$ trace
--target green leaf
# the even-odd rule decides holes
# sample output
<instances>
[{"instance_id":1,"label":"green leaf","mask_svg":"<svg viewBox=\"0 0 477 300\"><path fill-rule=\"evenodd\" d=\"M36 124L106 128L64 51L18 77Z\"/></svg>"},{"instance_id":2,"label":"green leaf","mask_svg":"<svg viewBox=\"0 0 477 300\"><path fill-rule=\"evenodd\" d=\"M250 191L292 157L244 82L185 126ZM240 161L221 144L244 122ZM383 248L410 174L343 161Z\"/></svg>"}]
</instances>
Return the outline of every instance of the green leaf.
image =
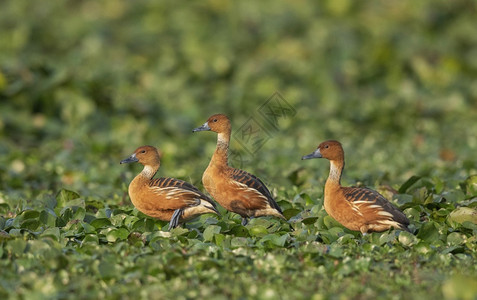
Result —
<instances>
[{"instance_id":1,"label":"green leaf","mask_svg":"<svg viewBox=\"0 0 477 300\"><path fill-rule=\"evenodd\" d=\"M407 181L402 184L398 191L399 194L405 194L411 186L415 184L417 181L421 179L421 178L422 177L413 175Z\"/></svg>"},{"instance_id":2,"label":"green leaf","mask_svg":"<svg viewBox=\"0 0 477 300\"><path fill-rule=\"evenodd\" d=\"M431 243L434 241L439 239L440 235L436 226L434 222L430 221L425 223L424 223L419 230L417 236L420 239L428 242Z\"/></svg>"},{"instance_id":3,"label":"green leaf","mask_svg":"<svg viewBox=\"0 0 477 300\"><path fill-rule=\"evenodd\" d=\"M65 189L62 189L57 193L56 198L56 202L57 202L56 206L57 208L61 208L65 207L66 203L69 201L79 198L80 196L79 194L73 191Z\"/></svg>"},{"instance_id":4,"label":"green leaf","mask_svg":"<svg viewBox=\"0 0 477 300\"><path fill-rule=\"evenodd\" d=\"M249 227L249 232L251 236L263 237L264 236L268 234L270 234L269 233L266 227L261 225L256 225L250 228Z\"/></svg>"},{"instance_id":5,"label":"green leaf","mask_svg":"<svg viewBox=\"0 0 477 300\"><path fill-rule=\"evenodd\" d=\"M110 231L106 234L106 238L108 242L115 242L118 240L125 240L127 239L129 235L129 231L127 229L123 228L117 228L119 229L114 229Z\"/></svg>"},{"instance_id":6,"label":"green leaf","mask_svg":"<svg viewBox=\"0 0 477 300\"><path fill-rule=\"evenodd\" d=\"M102 228L108 227L111 226L111 223L109 219L105 218L99 218L94 220L89 224L92 226L97 229Z\"/></svg>"},{"instance_id":7,"label":"green leaf","mask_svg":"<svg viewBox=\"0 0 477 300\"><path fill-rule=\"evenodd\" d=\"M293 217L299 214L302 211L299 209L294 208L290 208L285 210L284 209L283 214L287 220L288 220Z\"/></svg>"},{"instance_id":8,"label":"green leaf","mask_svg":"<svg viewBox=\"0 0 477 300\"><path fill-rule=\"evenodd\" d=\"M22 220L33 219L37 219L39 217L40 213L36 210L26 210L22 212L21 216Z\"/></svg>"},{"instance_id":9,"label":"green leaf","mask_svg":"<svg viewBox=\"0 0 477 300\"><path fill-rule=\"evenodd\" d=\"M48 228L39 236L43 237L47 237L51 238L56 241L60 241L60 231L58 227L54 227L52 228Z\"/></svg>"},{"instance_id":10,"label":"green leaf","mask_svg":"<svg viewBox=\"0 0 477 300\"><path fill-rule=\"evenodd\" d=\"M456 222L460 224L467 221L477 224L477 209L466 207L459 207L450 213L448 217L451 221Z\"/></svg>"},{"instance_id":11,"label":"green leaf","mask_svg":"<svg viewBox=\"0 0 477 300\"><path fill-rule=\"evenodd\" d=\"M55 227L57 218L54 212L50 209L45 209L40 212L39 218L40 222L49 227Z\"/></svg>"},{"instance_id":12,"label":"green leaf","mask_svg":"<svg viewBox=\"0 0 477 300\"><path fill-rule=\"evenodd\" d=\"M456 246L465 243L465 240L463 235L457 232L451 232L447 237L447 243L451 246Z\"/></svg>"},{"instance_id":13,"label":"green leaf","mask_svg":"<svg viewBox=\"0 0 477 300\"><path fill-rule=\"evenodd\" d=\"M204 241L213 241L214 237L214 235L220 233L221 229L221 227L216 225L209 225L204 231L203 233Z\"/></svg>"},{"instance_id":14,"label":"green leaf","mask_svg":"<svg viewBox=\"0 0 477 300\"><path fill-rule=\"evenodd\" d=\"M418 243L419 239L417 237L410 233L405 231L401 231L399 234L399 235L398 239L401 244L408 247L412 246Z\"/></svg>"},{"instance_id":15,"label":"green leaf","mask_svg":"<svg viewBox=\"0 0 477 300\"><path fill-rule=\"evenodd\" d=\"M5 214L10 211L10 207L9 207L8 203L0 203L0 214Z\"/></svg>"},{"instance_id":16,"label":"green leaf","mask_svg":"<svg viewBox=\"0 0 477 300\"><path fill-rule=\"evenodd\" d=\"M234 248L238 248L247 246L249 242L247 238L243 237L233 237L231 241L231 247Z\"/></svg>"},{"instance_id":17,"label":"green leaf","mask_svg":"<svg viewBox=\"0 0 477 300\"><path fill-rule=\"evenodd\" d=\"M323 218L324 225L329 229L333 228L334 227L341 227L342 225L330 216L328 215Z\"/></svg>"},{"instance_id":18,"label":"green leaf","mask_svg":"<svg viewBox=\"0 0 477 300\"><path fill-rule=\"evenodd\" d=\"M81 247L88 245L98 245L99 243L99 239L97 235L95 234L86 234L82 242L81 243Z\"/></svg>"},{"instance_id":19,"label":"green leaf","mask_svg":"<svg viewBox=\"0 0 477 300\"><path fill-rule=\"evenodd\" d=\"M301 222L306 225L314 224L318 218L319 217L306 217L308 218L304 218Z\"/></svg>"}]
</instances>

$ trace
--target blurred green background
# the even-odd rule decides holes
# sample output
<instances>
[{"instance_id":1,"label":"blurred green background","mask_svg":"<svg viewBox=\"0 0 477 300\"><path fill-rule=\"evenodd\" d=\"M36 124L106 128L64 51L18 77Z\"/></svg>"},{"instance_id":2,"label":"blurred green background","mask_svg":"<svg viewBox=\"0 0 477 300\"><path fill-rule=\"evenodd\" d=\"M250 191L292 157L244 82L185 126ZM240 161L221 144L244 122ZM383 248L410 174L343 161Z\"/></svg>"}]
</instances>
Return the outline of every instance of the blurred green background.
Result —
<instances>
[{"instance_id":1,"label":"blurred green background","mask_svg":"<svg viewBox=\"0 0 477 300\"><path fill-rule=\"evenodd\" d=\"M350 183L360 180L371 185L377 180L399 185L412 174L465 177L476 172L477 124L477 34L475 1L373 1L356 3L348 0L330 1L212 1L194 2L170 1L3 1L0 17L0 188L8 193L13 190L34 198L35 194L67 187L86 195L105 198L124 191L126 179L121 177L127 167L117 164L138 146L148 144L158 146L164 153L160 175L180 177L198 184L215 146L215 135L210 133L192 134L191 129L200 125L213 113L223 112L229 115L236 130L251 117L263 122L256 110L277 91L296 111L296 116L280 119L279 128L258 152L251 155L234 140L231 147L241 156L240 166L259 175L273 187L290 185L286 178L293 171L303 167L310 176L325 178L327 166L324 162L300 162L301 155L311 152L322 140L335 139L343 142L347 158L346 180Z\"/></svg>"},{"instance_id":2,"label":"blurred green background","mask_svg":"<svg viewBox=\"0 0 477 300\"><path fill-rule=\"evenodd\" d=\"M471 267L475 254L475 233L473 224L452 228L443 222L465 197L466 205L475 206L472 191L463 181L477 172L477 2L469 0L443 1L363 1L339 0L315 1L118 1L3 0L0 12L0 203L6 214L1 223L6 246L2 257L19 257L5 262L11 278L1 283L17 293L24 284L23 297L47 296L51 285L68 295L61 285L73 273L68 289L88 292L96 277L89 278L88 262L110 281L102 281L104 294L89 294L93 297L119 296L126 289L134 296L138 283L148 284L144 298L158 290L182 295L181 275L188 275L189 295L220 294L230 288L230 296L238 297L248 287L266 281L263 297L272 299L292 281L303 289L286 291L298 298L305 289L313 296L313 277L325 292L343 292L339 279L344 279L353 289L345 291L349 297L389 297L389 288L404 295L428 295L429 291L449 299L466 298L460 284L471 286L476 280L447 275L462 264ZM109 207L126 207L115 219L125 218L132 206L127 195L127 184L140 169L139 165L118 165L139 146L147 144L159 147L164 155L159 175L185 179L201 187L200 179L215 148L216 134L191 132L214 113L225 113L231 118L233 131L231 164L258 175L270 187L280 204L299 211L302 207L304 221L297 221L295 233L281 232L273 248L255 252L264 242L255 237L244 238L242 228L225 217L224 228L215 227L202 237L202 228L172 234L169 247L160 231L142 233L146 237L163 238L160 245L149 240L128 249L127 242L105 239L106 232L126 232L125 240L134 229L107 221L93 230L87 219L64 224L48 219L48 228L62 245L47 248L37 261L52 262L52 267L29 267L31 256L25 245L33 251L50 240L35 240L20 220L36 219L61 188L72 190L88 200L107 204L94 217L106 219ZM323 160L301 161L302 155L312 152L321 141L335 138L343 143L347 160L343 183L347 185L388 186L397 189L413 175L425 176L428 189L421 187L397 202L415 201L406 207L415 227L423 230L419 237L385 234L372 236L364 242L368 248L355 244L354 236L327 219L321 208L322 190L329 164ZM275 129L260 112L260 106L282 98L271 98L278 91L292 113L281 117ZM244 147L240 129L251 121L269 133L258 133L259 148L251 153ZM127 279L114 276L139 261L138 268L156 265L161 256L165 273L158 267L147 277L132 267ZM243 273L238 285L224 288L220 281L230 268L240 273L252 268L254 276ZM214 234L239 243L234 253L214 242ZM56 280L44 285L36 276L52 271ZM35 274L17 278L16 262ZM265 257L272 267L262 272L263 259L251 266L256 255ZM325 256L330 247L316 242L317 229L335 253ZM61 257L70 270L54 271L59 262L54 253ZM166 275L175 288L155 284ZM195 256L185 253L195 246L207 249ZM177 263L187 259L192 267L183 274L184 266ZM457 244L455 229L466 233ZM227 226L240 230L237 237L226 230ZM397 284L379 285L384 277ZM425 271L415 267L432 260ZM107 253L105 266L96 263L105 261L97 252ZM114 285L116 294L108 294L108 284ZM67 214L68 210L57 205L58 214ZM128 254L142 252L143 261ZM374 284L369 288L360 283L364 280ZM387 260L391 251L393 255L391 268ZM210 258L212 249L221 259ZM216 266L223 266L222 273L215 272ZM294 272L280 274L283 267ZM95 249L85 246L92 239ZM284 251L285 240L291 248Z\"/></svg>"}]
</instances>

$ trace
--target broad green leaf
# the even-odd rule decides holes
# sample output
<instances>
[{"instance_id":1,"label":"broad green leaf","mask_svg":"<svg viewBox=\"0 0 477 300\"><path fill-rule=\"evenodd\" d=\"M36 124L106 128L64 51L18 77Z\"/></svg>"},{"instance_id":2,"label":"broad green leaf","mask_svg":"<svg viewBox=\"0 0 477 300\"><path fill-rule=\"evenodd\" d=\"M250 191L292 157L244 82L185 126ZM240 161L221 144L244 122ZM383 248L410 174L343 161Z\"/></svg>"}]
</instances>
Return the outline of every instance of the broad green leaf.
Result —
<instances>
[{"instance_id":1,"label":"broad green leaf","mask_svg":"<svg viewBox=\"0 0 477 300\"><path fill-rule=\"evenodd\" d=\"M81 247L82 247L89 244L96 245L100 244L99 243L98 235L94 234L86 234L84 238L81 243Z\"/></svg>"},{"instance_id":2,"label":"broad green leaf","mask_svg":"<svg viewBox=\"0 0 477 300\"><path fill-rule=\"evenodd\" d=\"M464 243L465 241L465 239L463 235L457 232L451 232L447 237L447 243L452 246L460 245Z\"/></svg>"},{"instance_id":3,"label":"broad green leaf","mask_svg":"<svg viewBox=\"0 0 477 300\"><path fill-rule=\"evenodd\" d=\"M69 201L79 198L80 196L79 194L73 191L65 189L62 189L57 193L56 198L56 202L57 202L56 206L57 208L61 208L65 207L65 204Z\"/></svg>"},{"instance_id":4,"label":"broad green leaf","mask_svg":"<svg viewBox=\"0 0 477 300\"><path fill-rule=\"evenodd\" d=\"M462 224L462 223L468 221L477 224L477 209L466 207L458 207L453 211L449 214L448 218L452 221Z\"/></svg>"},{"instance_id":5,"label":"broad green leaf","mask_svg":"<svg viewBox=\"0 0 477 300\"><path fill-rule=\"evenodd\" d=\"M36 210L27 210L23 212L22 211L21 217L23 220L32 219L37 219L39 217L40 213Z\"/></svg>"},{"instance_id":6,"label":"broad green leaf","mask_svg":"<svg viewBox=\"0 0 477 300\"><path fill-rule=\"evenodd\" d=\"M49 227L55 227L57 218L53 210L47 208L47 209L41 211L39 217L40 222L45 225Z\"/></svg>"},{"instance_id":7,"label":"broad green leaf","mask_svg":"<svg viewBox=\"0 0 477 300\"><path fill-rule=\"evenodd\" d=\"M269 233L266 227L261 225L256 225L249 228L250 235L253 236L262 237L268 234Z\"/></svg>"},{"instance_id":8,"label":"broad green leaf","mask_svg":"<svg viewBox=\"0 0 477 300\"><path fill-rule=\"evenodd\" d=\"M247 238L243 237L233 237L231 241L231 247L234 248L238 248L247 246L249 242Z\"/></svg>"},{"instance_id":9,"label":"broad green leaf","mask_svg":"<svg viewBox=\"0 0 477 300\"><path fill-rule=\"evenodd\" d=\"M60 231L58 227L54 227L52 228L48 228L39 236L44 237L49 237L56 241L59 241L60 239Z\"/></svg>"},{"instance_id":10,"label":"broad green leaf","mask_svg":"<svg viewBox=\"0 0 477 300\"><path fill-rule=\"evenodd\" d=\"M99 218L94 220L93 220L90 225L97 229L101 228L105 228L106 227L111 226L111 223L109 219L105 218Z\"/></svg>"},{"instance_id":11,"label":"broad green leaf","mask_svg":"<svg viewBox=\"0 0 477 300\"><path fill-rule=\"evenodd\" d=\"M469 176L461 185L461 186L468 197L473 197L477 196L477 175L471 175L473 176Z\"/></svg>"},{"instance_id":12,"label":"broad green leaf","mask_svg":"<svg viewBox=\"0 0 477 300\"><path fill-rule=\"evenodd\" d=\"M407 181L402 184L398 191L399 194L405 194L411 186L415 184L422 177L413 175Z\"/></svg>"},{"instance_id":13,"label":"broad green leaf","mask_svg":"<svg viewBox=\"0 0 477 300\"><path fill-rule=\"evenodd\" d=\"M429 222L424 223L419 230L416 237L427 242L430 243L439 239L440 235L436 226L433 221L429 221Z\"/></svg>"},{"instance_id":14,"label":"broad green leaf","mask_svg":"<svg viewBox=\"0 0 477 300\"><path fill-rule=\"evenodd\" d=\"M115 242L118 240L125 240L127 239L129 235L129 231L127 229L123 228L118 228L110 231L106 234L106 238L108 242Z\"/></svg>"},{"instance_id":15,"label":"broad green leaf","mask_svg":"<svg viewBox=\"0 0 477 300\"><path fill-rule=\"evenodd\" d=\"M302 223L307 225L314 224L318 218L319 217L307 217L309 218L305 218L301 221Z\"/></svg>"},{"instance_id":16,"label":"broad green leaf","mask_svg":"<svg viewBox=\"0 0 477 300\"><path fill-rule=\"evenodd\" d=\"M401 231L399 234L399 235L398 239L401 244L405 246L410 247L418 243L419 239L417 237L410 233L405 231Z\"/></svg>"},{"instance_id":17,"label":"broad green leaf","mask_svg":"<svg viewBox=\"0 0 477 300\"><path fill-rule=\"evenodd\" d=\"M324 217L323 221L325 226L330 229L331 228L339 226L343 226L341 224L331 217L331 216L328 215Z\"/></svg>"},{"instance_id":18,"label":"broad green leaf","mask_svg":"<svg viewBox=\"0 0 477 300\"><path fill-rule=\"evenodd\" d=\"M299 209L294 208L290 208L285 210L284 209L283 214L287 220L288 220L293 217L300 213L302 211Z\"/></svg>"},{"instance_id":19,"label":"broad green leaf","mask_svg":"<svg viewBox=\"0 0 477 300\"><path fill-rule=\"evenodd\" d=\"M0 203L0 214L6 214L9 210L10 212L10 208L8 203Z\"/></svg>"},{"instance_id":20,"label":"broad green leaf","mask_svg":"<svg viewBox=\"0 0 477 300\"><path fill-rule=\"evenodd\" d=\"M221 227L216 225L209 225L204 231L203 233L204 241L213 241L214 237L214 235L220 233L221 229Z\"/></svg>"}]
</instances>

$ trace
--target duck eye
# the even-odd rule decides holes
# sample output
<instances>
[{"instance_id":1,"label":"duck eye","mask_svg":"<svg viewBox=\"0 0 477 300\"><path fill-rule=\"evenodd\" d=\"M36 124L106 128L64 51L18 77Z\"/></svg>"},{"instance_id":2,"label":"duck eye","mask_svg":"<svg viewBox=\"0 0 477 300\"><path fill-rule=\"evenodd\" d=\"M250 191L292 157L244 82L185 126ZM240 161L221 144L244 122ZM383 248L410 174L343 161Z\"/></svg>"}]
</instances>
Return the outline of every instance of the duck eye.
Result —
<instances>
[{"instance_id":1,"label":"duck eye","mask_svg":"<svg viewBox=\"0 0 477 300\"><path fill-rule=\"evenodd\" d=\"M325 148L329 148L329 145L325 145Z\"/></svg>"},{"instance_id":2,"label":"duck eye","mask_svg":"<svg viewBox=\"0 0 477 300\"><path fill-rule=\"evenodd\" d=\"M213 122L217 122L217 119L213 119Z\"/></svg>"},{"instance_id":3,"label":"duck eye","mask_svg":"<svg viewBox=\"0 0 477 300\"><path fill-rule=\"evenodd\" d=\"M142 154L146 153L146 150L142 150L141 153L144 153Z\"/></svg>"}]
</instances>

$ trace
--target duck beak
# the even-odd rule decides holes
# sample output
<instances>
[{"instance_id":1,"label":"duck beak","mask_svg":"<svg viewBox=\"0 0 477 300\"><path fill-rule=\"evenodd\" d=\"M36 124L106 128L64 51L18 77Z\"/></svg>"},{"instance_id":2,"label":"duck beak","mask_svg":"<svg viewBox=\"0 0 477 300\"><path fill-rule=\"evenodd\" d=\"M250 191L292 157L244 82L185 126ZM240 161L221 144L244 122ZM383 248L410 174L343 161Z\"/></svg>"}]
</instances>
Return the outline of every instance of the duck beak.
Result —
<instances>
[{"instance_id":1,"label":"duck beak","mask_svg":"<svg viewBox=\"0 0 477 300\"><path fill-rule=\"evenodd\" d=\"M319 149L318 149L313 152L313 153L306 155L302 157L302 160L317 158L322 158L322 156Z\"/></svg>"},{"instance_id":2,"label":"duck beak","mask_svg":"<svg viewBox=\"0 0 477 300\"><path fill-rule=\"evenodd\" d=\"M211 130L211 129L208 124L208 122L205 122L203 125L197 128L193 129L193 132L203 131L207 131Z\"/></svg>"},{"instance_id":3,"label":"duck beak","mask_svg":"<svg viewBox=\"0 0 477 300\"><path fill-rule=\"evenodd\" d=\"M138 162L138 158L137 158L135 153L133 154L129 157L125 159L120 161L120 164L135 162Z\"/></svg>"}]
</instances>

